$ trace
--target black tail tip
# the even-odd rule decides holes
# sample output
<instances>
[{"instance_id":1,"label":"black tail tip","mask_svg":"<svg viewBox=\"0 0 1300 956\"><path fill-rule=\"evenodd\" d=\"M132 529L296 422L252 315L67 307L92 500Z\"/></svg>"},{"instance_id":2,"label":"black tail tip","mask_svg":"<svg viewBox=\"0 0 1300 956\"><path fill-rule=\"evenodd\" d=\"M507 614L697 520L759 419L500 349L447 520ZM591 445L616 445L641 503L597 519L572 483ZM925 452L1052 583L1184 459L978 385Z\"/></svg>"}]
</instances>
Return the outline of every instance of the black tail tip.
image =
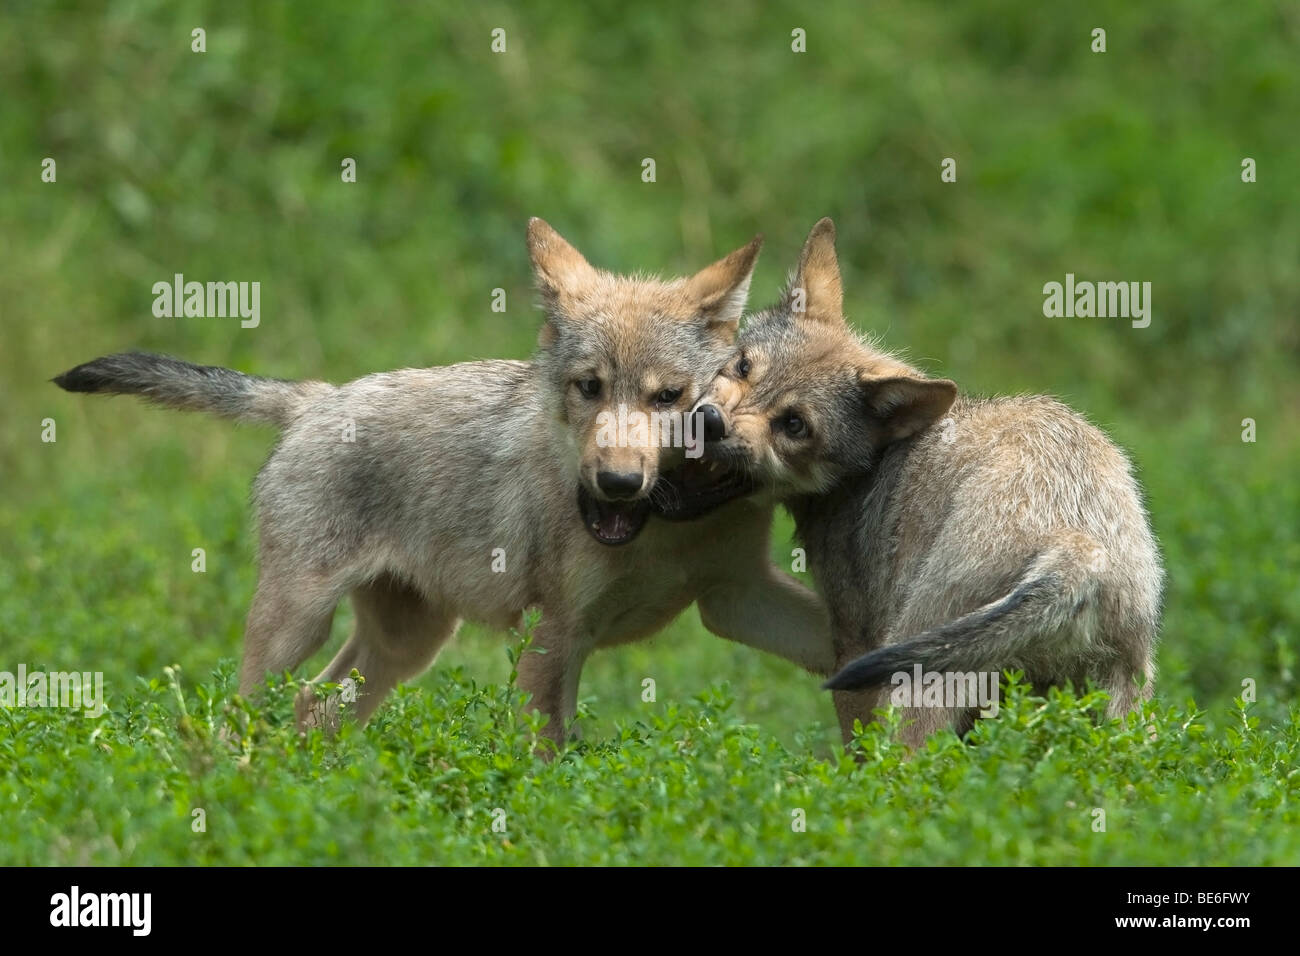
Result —
<instances>
[{"instance_id":1,"label":"black tail tip","mask_svg":"<svg viewBox=\"0 0 1300 956\"><path fill-rule=\"evenodd\" d=\"M821 688L830 691L859 689L859 685L848 680L845 671L840 671L822 683Z\"/></svg>"},{"instance_id":2,"label":"black tail tip","mask_svg":"<svg viewBox=\"0 0 1300 956\"><path fill-rule=\"evenodd\" d=\"M879 651L867 654L852 661L822 684L822 690L861 690L889 683L891 673L897 669L895 662L891 661L888 655Z\"/></svg>"},{"instance_id":3,"label":"black tail tip","mask_svg":"<svg viewBox=\"0 0 1300 956\"><path fill-rule=\"evenodd\" d=\"M101 390L105 382L104 376L94 368L96 363L92 362L77 366L51 379L52 383L66 391L83 393L94 392Z\"/></svg>"}]
</instances>

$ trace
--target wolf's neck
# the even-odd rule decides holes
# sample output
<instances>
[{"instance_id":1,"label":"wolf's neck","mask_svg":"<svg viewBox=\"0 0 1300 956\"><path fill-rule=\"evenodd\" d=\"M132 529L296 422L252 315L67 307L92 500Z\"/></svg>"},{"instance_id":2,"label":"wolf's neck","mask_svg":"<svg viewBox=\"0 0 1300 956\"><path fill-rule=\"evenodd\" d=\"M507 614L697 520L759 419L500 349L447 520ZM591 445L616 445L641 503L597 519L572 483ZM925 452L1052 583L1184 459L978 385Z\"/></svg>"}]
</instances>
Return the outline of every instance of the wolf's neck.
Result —
<instances>
[{"instance_id":1,"label":"wolf's neck","mask_svg":"<svg viewBox=\"0 0 1300 956\"><path fill-rule=\"evenodd\" d=\"M808 548L810 558L815 562L830 551L851 546L849 538L860 548L870 549L876 539L889 531L884 525L890 502L899 494L898 479L911 449L911 441L896 444L885 449L870 472L843 479L827 493L794 497L782 502L795 520L795 535L799 542Z\"/></svg>"}]
</instances>

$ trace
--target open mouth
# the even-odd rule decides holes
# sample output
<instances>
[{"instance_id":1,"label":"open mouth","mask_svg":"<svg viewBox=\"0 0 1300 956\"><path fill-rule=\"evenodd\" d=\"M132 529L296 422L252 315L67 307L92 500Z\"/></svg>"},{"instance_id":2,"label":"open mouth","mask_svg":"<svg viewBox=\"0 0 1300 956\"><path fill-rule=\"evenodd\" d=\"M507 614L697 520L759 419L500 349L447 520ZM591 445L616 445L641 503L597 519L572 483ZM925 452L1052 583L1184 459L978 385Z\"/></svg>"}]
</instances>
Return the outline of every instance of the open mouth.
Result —
<instances>
[{"instance_id":1,"label":"open mouth","mask_svg":"<svg viewBox=\"0 0 1300 956\"><path fill-rule=\"evenodd\" d=\"M650 496L633 501L617 502L599 500L580 485L578 491L578 505L586 529L600 543L611 546L627 544L639 534L652 513L667 521L687 521L702 517L728 502L752 493L757 488L747 469L731 466L723 461L687 458L681 465L661 474Z\"/></svg>"},{"instance_id":2,"label":"open mouth","mask_svg":"<svg viewBox=\"0 0 1300 956\"><path fill-rule=\"evenodd\" d=\"M746 469L735 468L724 461L686 458L682 465L660 475L652 496L654 513L666 520L673 521L691 520L702 516L730 501L755 491L755 486Z\"/></svg>"},{"instance_id":3,"label":"open mouth","mask_svg":"<svg viewBox=\"0 0 1300 956\"><path fill-rule=\"evenodd\" d=\"M614 546L628 543L638 535L647 521L651 508L649 500L644 498L626 502L599 501L580 485L578 492L578 503L584 524L590 534L602 544Z\"/></svg>"}]
</instances>

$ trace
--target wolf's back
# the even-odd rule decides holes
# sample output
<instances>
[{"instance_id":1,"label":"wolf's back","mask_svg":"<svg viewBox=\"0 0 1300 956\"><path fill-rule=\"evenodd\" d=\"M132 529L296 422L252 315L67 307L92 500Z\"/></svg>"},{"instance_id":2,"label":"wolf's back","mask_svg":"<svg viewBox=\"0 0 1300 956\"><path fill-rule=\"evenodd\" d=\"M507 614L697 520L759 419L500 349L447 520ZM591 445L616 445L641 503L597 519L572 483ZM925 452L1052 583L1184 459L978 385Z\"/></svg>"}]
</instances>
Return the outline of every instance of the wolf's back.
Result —
<instances>
[{"instance_id":1,"label":"wolf's back","mask_svg":"<svg viewBox=\"0 0 1300 956\"><path fill-rule=\"evenodd\" d=\"M162 355L133 352L105 356L80 365L54 378L54 383L71 392L138 395L153 403L180 410L209 412L233 420L262 423L285 427L309 401L332 390L332 386L321 382L297 382L252 376L222 367L198 365Z\"/></svg>"}]
</instances>

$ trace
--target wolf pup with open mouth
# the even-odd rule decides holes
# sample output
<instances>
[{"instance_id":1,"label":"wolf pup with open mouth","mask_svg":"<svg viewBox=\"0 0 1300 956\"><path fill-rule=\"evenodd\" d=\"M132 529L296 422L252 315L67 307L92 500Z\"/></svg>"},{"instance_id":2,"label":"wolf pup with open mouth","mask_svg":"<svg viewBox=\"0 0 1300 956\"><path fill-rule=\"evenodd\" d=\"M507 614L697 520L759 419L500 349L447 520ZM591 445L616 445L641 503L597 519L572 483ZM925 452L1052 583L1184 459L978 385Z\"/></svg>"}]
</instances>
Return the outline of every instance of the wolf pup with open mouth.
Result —
<instances>
[{"instance_id":1,"label":"wolf pup with open mouth","mask_svg":"<svg viewBox=\"0 0 1300 956\"><path fill-rule=\"evenodd\" d=\"M779 498L789 509L831 616L838 672L829 682L846 743L854 722L890 702L890 685L917 672L959 676L1018 669L1037 687L1091 679L1110 694L1109 714L1123 715L1151 693L1163 577L1156 546L1128 460L1102 433L1050 397L960 398L952 381L926 379L919 371L860 342L841 316L842 291L831 220L821 220L807 239L795 279L779 304L747 320L735 355L701 402L707 452ZM903 707L903 740L914 748L936 729L968 730L979 708L927 700Z\"/></svg>"},{"instance_id":2,"label":"wolf pup with open mouth","mask_svg":"<svg viewBox=\"0 0 1300 956\"><path fill-rule=\"evenodd\" d=\"M771 507L742 499L717 507L735 493L688 449L646 442L607 427L618 406L665 419L688 412L730 354L761 240L756 240L689 278L666 281L618 276L595 269L545 221L530 221L527 242L547 316L534 361L478 361L371 375L344 385L272 380L159 356L126 354L100 358L66 372L54 381L68 391L136 394L162 405L278 426L282 437L254 484L260 524L259 578L246 629L240 692L250 694L271 674L294 669L325 643L337 602L350 594L357 619L354 633L316 681L341 682L355 667L364 677L355 715L365 721L393 686L426 670L463 617L502 629L518 625L529 606L543 610L534 646L519 664L519 685L548 719L546 735L559 742L575 712L580 670L593 649L648 638L695 600L709 630L826 674L833 664L827 615L815 595L775 569L767 558ZM304 725L333 727L338 721L338 697L322 702L306 687L297 704Z\"/></svg>"}]
</instances>

